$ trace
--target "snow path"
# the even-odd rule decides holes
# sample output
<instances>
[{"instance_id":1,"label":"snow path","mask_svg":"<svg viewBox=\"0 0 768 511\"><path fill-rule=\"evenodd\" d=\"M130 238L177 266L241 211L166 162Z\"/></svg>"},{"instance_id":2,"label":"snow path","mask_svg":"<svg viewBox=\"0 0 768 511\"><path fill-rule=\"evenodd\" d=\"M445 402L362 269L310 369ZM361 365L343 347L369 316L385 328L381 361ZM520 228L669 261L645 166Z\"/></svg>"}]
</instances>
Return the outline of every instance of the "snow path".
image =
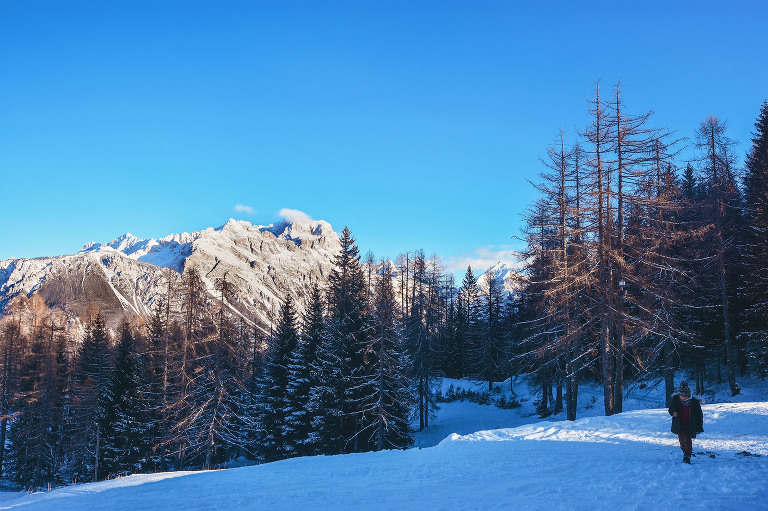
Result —
<instances>
[{"instance_id":1,"label":"snow path","mask_svg":"<svg viewBox=\"0 0 768 511\"><path fill-rule=\"evenodd\" d=\"M351 509L382 510L421 509L427 510L560 509L637 510L660 509L757 509L768 501L768 402L704 405L705 433L694 441L693 465L683 465L676 437L669 432L670 419L665 409L639 410L608 417L590 417L572 422L540 422L518 427L450 436L435 447L340 456L299 458L258 466L208 472L141 475L93 484L84 484L0 501L0 509L73 511L78 510L236 510Z\"/></svg>"}]
</instances>

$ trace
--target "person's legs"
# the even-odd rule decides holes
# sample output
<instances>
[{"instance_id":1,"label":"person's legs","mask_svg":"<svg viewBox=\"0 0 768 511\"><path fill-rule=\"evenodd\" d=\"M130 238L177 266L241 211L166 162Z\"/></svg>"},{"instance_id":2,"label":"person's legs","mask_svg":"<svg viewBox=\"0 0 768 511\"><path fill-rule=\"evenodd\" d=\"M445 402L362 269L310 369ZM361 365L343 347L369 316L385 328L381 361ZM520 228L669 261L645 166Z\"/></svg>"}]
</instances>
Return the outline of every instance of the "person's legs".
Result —
<instances>
[{"instance_id":1,"label":"person's legs","mask_svg":"<svg viewBox=\"0 0 768 511\"><path fill-rule=\"evenodd\" d=\"M679 442L681 450L683 451L684 457L683 461L690 464L690 459L692 452L692 440L689 435L686 427L683 427L678 435Z\"/></svg>"}]
</instances>

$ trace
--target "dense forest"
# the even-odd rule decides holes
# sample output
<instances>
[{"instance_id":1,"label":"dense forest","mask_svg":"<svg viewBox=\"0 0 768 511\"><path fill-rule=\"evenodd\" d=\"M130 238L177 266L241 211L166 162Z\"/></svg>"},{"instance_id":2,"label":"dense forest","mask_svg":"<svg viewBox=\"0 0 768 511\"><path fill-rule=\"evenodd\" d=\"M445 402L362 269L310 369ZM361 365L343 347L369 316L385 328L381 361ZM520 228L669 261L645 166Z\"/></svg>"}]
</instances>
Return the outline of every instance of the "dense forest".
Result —
<instances>
[{"instance_id":1,"label":"dense forest","mask_svg":"<svg viewBox=\"0 0 768 511\"><path fill-rule=\"evenodd\" d=\"M436 256L426 257L422 250L403 254L393 261L362 257L349 229L344 229L333 269L324 286L316 285L301 311L287 293L270 326L256 325L227 306L230 286L225 276L217 283L215 296L205 291L196 268L186 268L180 285L173 286L150 317L127 317L113 332L96 306L83 311L84 335L65 335L66 317L34 295L13 300L5 310L0 331L0 467L2 479L29 488L106 479L131 473L219 467L234 460L264 462L304 455L349 453L409 447L414 430L428 427L438 405L438 377L475 378L493 384L515 375L530 378L541 387L540 414L565 413L569 420L576 419L579 383L586 381L603 384L605 414L621 413L626 381L662 377L671 395L675 370L694 374L697 393L711 381L728 381L732 394L740 393L738 378L750 371L764 377L768 364L768 175L768 103L762 104L744 167L740 168L725 122L713 116L703 120L690 143L652 124L652 114L627 114L618 84L606 97L597 87L588 106L591 123L569 143L562 132L542 160L544 170L535 185L540 194L524 218L525 262L516 294L506 295L491 274L481 289L470 267L459 287ZM686 162L683 152L697 155Z\"/></svg>"}]
</instances>

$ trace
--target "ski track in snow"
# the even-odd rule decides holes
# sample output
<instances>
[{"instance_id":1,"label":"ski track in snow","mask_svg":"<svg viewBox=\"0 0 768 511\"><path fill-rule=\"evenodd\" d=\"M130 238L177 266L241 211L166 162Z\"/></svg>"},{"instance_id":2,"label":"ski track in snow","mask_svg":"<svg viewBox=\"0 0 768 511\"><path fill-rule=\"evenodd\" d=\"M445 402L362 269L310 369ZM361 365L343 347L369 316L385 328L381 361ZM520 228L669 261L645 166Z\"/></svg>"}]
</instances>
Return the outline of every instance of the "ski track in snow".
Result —
<instances>
[{"instance_id":1,"label":"ski track in snow","mask_svg":"<svg viewBox=\"0 0 768 511\"><path fill-rule=\"evenodd\" d=\"M604 510L695 509L761 509L768 501L768 402L705 404L705 433L695 439L693 465L683 465L676 437L669 432L670 420L665 408L638 410L607 417L587 417L574 422L546 421L510 428L451 435L434 447L372 453L290 459L264 465L217 471L138 475L99 483L78 485L30 495L12 494L0 503L0 509L73 511L78 510L266 510L322 510L355 509L378 510L475 510L513 509L550 510L593 509Z\"/></svg>"}]
</instances>

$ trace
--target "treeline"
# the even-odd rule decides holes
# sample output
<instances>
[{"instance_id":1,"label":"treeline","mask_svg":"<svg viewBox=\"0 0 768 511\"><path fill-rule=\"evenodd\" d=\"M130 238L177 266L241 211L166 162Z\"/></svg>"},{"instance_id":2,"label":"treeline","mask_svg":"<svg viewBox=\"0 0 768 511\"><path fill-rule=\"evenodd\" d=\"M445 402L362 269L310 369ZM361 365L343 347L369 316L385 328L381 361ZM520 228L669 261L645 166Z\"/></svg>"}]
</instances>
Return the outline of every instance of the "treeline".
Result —
<instances>
[{"instance_id":1,"label":"treeline","mask_svg":"<svg viewBox=\"0 0 768 511\"><path fill-rule=\"evenodd\" d=\"M235 460L262 462L304 455L348 453L407 447L413 443L412 430L427 427L437 407L437 377L442 375L500 380L508 371L507 329L499 283L491 279L487 291L481 291L470 268L460 292L435 256L428 260L422 251L401 255L395 262L361 258L349 229L343 231L341 246L325 288L315 287L300 311L288 291L271 325L257 325L235 312L226 274L216 281L214 293L205 289L198 272L190 267L148 318L125 318L113 332L96 306L84 311L85 334L80 336L67 335L65 315L47 308L38 296L17 299L7 308L0 332L3 377L0 392L0 465L3 477L27 488L100 480L134 473L218 467Z\"/></svg>"},{"instance_id":2,"label":"treeline","mask_svg":"<svg viewBox=\"0 0 768 511\"><path fill-rule=\"evenodd\" d=\"M540 197L529 207L525 220L529 280L518 301L516 349L519 361L535 374L545 390L556 386L556 407L565 399L568 419L575 419L579 383L585 379L603 382L605 414L621 413L626 378L650 373L665 378L667 397L674 391L673 370L683 368L695 375L696 392L704 392L706 379L727 380L734 396L741 390L736 378L751 368L763 375L768 367L768 202L768 103L761 108L744 169L740 169L724 121L710 116L701 123L688 149L697 154L689 161L679 161L684 141L651 124L651 113L635 115L626 112L619 84L606 99L597 86L588 108L591 123L568 145L562 132L542 160L545 169L536 185Z\"/></svg>"}]
</instances>

